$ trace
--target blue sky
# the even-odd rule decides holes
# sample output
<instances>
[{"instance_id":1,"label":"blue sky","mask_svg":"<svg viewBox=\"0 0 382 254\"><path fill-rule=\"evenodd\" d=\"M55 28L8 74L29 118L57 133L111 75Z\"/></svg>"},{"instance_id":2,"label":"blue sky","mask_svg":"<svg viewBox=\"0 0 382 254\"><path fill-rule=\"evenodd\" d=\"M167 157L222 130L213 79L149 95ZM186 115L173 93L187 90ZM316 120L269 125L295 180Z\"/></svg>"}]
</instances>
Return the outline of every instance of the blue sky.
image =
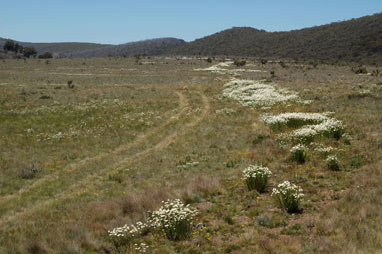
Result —
<instances>
[{"instance_id":1,"label":"blue sky","mask_svg":"<svg viewBox=\"0 0 382 254\"><path fill-rule=\"evenodd\" d=\"M283 31L330 23L377 13L382 11L382 0L235 0L106 0L20 0L16 1L2 1L0 8L0 37L10 38L21 41L40 42L60 42L67 41L109 43L115 44L160 37L176 37L189 41L235 26L248 26L269 31Z\"/></svg>"}]
</instances>

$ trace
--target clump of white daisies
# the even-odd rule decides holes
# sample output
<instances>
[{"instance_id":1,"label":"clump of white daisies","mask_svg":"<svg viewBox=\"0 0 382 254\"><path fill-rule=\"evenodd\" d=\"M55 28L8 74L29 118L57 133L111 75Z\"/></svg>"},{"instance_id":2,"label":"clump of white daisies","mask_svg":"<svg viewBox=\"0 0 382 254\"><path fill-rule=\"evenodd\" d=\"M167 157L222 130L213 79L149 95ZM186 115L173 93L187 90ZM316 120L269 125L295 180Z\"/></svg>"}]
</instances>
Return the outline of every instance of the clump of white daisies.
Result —
<instances>
[{"instance_id":1,"label":"clump of white daisies","mask_svg":"<svg viewBox=\"0 0 382 254\"><path fill-rule=\"evenodd\" d=\"M213 73L224 74L226 74L227 69L223 68L225 67L229 67L232 63L233 65L233 61L229 61L225 62L219 63L218 64L205 68L198 68L193 70L196 71L209 71Z\"/></svg>"},{"instance_id":2,"label":"clump of white daisies","mask_svg":"<svg viewBox=\"0 0 382 254\"><path fill-rule=\"evenodd\" d=\"M149 218L148 223L156 230L164 235L167 239L172 240L179 240L187 238L192 233L192 229L195 216L198 214L197 210L192 208L188 205L183 204L178 198L174 200L169 200L163 203L163 204L158 210L153 212Z\"/></svg>"},{"instance_id":3,"label":"clump of white daisies","mask_svg":"<svg viewBox=\"0 0 382 254\"><path fill-rule=\"evenodd\" d=\"M307 151L306 153L307 148L302 144L299 144L291 148L290 153L291 151L292 158L293 160L298 162L300 163L304 163L306 161L307 155Z\"/></svg>"},{"instance_id":4,"label":"clump of white daisies","mask_svg":"<svg viewBox=\"0 0 382 254\"><path fill-rule=\"evenodd\" d=\"M314 137L319 136L323 136L331 138L339 139L343 133L344 131L344 126L342 122L336 119L329 119L317 125L308 125L296 130L291 133L291 138L302 142L309 143L313 141Z\"/></svg>"},{"instance_id":5,"label":"clump of white daisies","mask_svg":"<svg viewBox=\"0 0 382 254\"><path fill-rule=\"evenodd\" d=\"M117 249L118 249L125 246L130 247L134 244L138 244L137 241L137 237L141 236L143 233L149 229L149 225L140 221L136 222L136 223L129 226L126 223L125 225L121 227L117 227L109 231L108 230L109 236Z\"/></svg>"},{"instance_id":6,"label":"clump of white daisies","mask_svg":"<svg viewBox=\"0 0 382 254\"><path fill-rule=\"evenodd\" d=\"M310 124L313 125L321 123L329 119L329 115L333 113L329 112L323 113L311 113L293 112L288 113L283 113L276 115L266 114L261 118L263 122L269 126L273 129L282 129L286 127L295 127L293 128L299 127Z\"/></svg>"},{"instance_id":7,"label":"clump of white daisies","mask_svg":"<svg viewBox=\"0 0 382 254\"><path fill-rule=\"evenodd\" d=\"M222 97L238 101L241 105L251 107L269 107L278 104L286 103L291 101L295 101L299 100L297 93L291 91L286 89L279 88L275 86L260 83L256 81L250 80L244 80L234 79L224 85Z\"/></svg>"},{"instance_id":8,"label":"clump of white daisies","mask_svg":"<svg viewBox=\"0 0 382 254\"><path fill-rule=\"evenodd\" d=\"M296 185L289 182L289 181L285 181L282 183L277 185L277 188L273 188L272 193L272 195L275 199L277 203L289 213L297 213L302 211L301 204L301 202L304 196L302 188Z\"/></svg>"},{"instance_id":9,"label":"clump of white daisies","mask_svg":"<svg viewBox=\"0 0 382 254\"><path fill-rule=\"evenodd\" d=\"M249 190L256 190L261 193L265 191L268 182L268 178L271 177L272 173L268 168L260 165L251 165L249 166L243 170L243 177Z\"/></svg>"},{"instance_id":10,"label":"clump of white daisies","mask_svg":"<svg viewBox=\"0 0 382 254\"><path fill-rule=\"evenodd\" d=\"M283 183L278 184L276 188L273 188L271 196L272 196L280 207L284 209L289 213L297 213L302 212L301 203L304 196L302 188L285 180ZM272 176L272 172L266 167L259 165L251 165L243 170L243 177L246 183L249 190L256 190L261 193L265 191L268 181L268 179Z\"/></svg>"},{"instance_id":11,"label":"clump of white daisies","mask_svg":"<svg viewBox=\"0 0 382 254\"><path fill-rule=\"evenodd\" d=\"M303 143L308 144L312 142L316 136L323 136L332 138L339 139L344 132L345 127L342 122L338 120L331 117L330 118L331 112L324 113L284 113L276 115L267 114L262 117L262 121L269 126L274 129L281 129L287 127L292 127L296 129L288 133L279 134L279 138L285 140L290 140L295 141L299 143Z\"/></svg>"},{"instance_id":12,"label":"clump of white daisies","mask_svg":"<svg viewBox=\"0 0 382 254\"><path fill-rule=\"evenodd\" d=\"M330 146L328 146L326 147L320 144L315 147L315 151L325 156L327 156L334 152L335 152L336 149Z\"/></svg>"},{"instance_id":13,"label":"clump of white daisies","mask_svg":"<svg viewBox=\"0 0 382 254\"><path fill-rule=\"evenodd\" d=\"M198 68L193 70L196 71L209 71L213 73L221 74L238 75L238 73L245 72L265 72L261 70L245 69L227 69L225 68L230 66L235 62L231 61L225 61L227 62L222 62L212 66L205 68Z\"/></svg>"},{"instance_id":14,"label":"clump of white daisies","mask_svg":"<svg viewBox=\"0 0 382 254\"><path fill-rule=\"evenodd\" d=\"M137 248L142 252L146 251L148 247L147 245L143 244L139 241L139 237L151 230L165 237L170 240L180 240L185 239L191 235L195 217L199 213L196 209L184 204L181 200L177 199L171 200L163 201L161 207L157 210L151 213L146 223L139 221L130 226L126 225L112 229L113 230L108 231L109 235L117 249L124 248Z\"/></svg>"},{"instance_id":15,"label":"clump of white daisies","mask_svg":"<svg viewBox=\"0 0 382 254\"><path fill-rule=\"evenodd\" d=\"M276 115L266 114L261 118L264 123L272 128L272 129L281 130L288 128L294 128L293 130L285 133L278 134L278 139L282 142L286 142L290 141L298 144L290 149L292 159L300 163L304 163L307 157L307 145L316 146L315 151L326 156L330 155L335 149L331 147L324 147L321 145L312 144L316 138L323 137L339 139L344 135L346 137L344 124L340 121L332 117L333 112L319 113L295 113L283 113ZM328 169L335 170L339 170L339 163L337 157L329 156L326 161Z\"/></svg>"},{"instance_id":16,"label":"clump of white daisies","mask_svg":"<svg viewBox=\"0 0 382 254\"><path fill-rule=\"evenodd\" d=\"M148 245L142 242L142 243L137 244L139 243L134 244L134 248L137 253L146 253L149 247Z\"/></svg>"}]
</instances>

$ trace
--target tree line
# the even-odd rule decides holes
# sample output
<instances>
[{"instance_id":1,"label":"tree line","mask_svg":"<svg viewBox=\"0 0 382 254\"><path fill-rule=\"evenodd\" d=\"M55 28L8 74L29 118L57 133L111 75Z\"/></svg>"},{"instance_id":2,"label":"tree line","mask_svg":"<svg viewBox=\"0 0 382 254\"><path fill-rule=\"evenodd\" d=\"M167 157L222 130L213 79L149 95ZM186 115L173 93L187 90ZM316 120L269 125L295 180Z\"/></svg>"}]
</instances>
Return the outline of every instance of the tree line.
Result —
<instances>
[{"instance_id":1,"label":"tree line","mask_svg":"<svg viewBox=\"0 0 382 254\"><path fill-rule=\"evenodd\" d=\"M16 54L22 54L23 56L28 58L33 57L33 58L37 56L38 53L34 47L25 47L17 43L16 43L12 40L7 40L4 45L3 48L5 52L13 52ZM53 58L52 53L48 52L46 52L44 53L39 55L38 57L41 58Z\"/></svg>"}]
</instances>

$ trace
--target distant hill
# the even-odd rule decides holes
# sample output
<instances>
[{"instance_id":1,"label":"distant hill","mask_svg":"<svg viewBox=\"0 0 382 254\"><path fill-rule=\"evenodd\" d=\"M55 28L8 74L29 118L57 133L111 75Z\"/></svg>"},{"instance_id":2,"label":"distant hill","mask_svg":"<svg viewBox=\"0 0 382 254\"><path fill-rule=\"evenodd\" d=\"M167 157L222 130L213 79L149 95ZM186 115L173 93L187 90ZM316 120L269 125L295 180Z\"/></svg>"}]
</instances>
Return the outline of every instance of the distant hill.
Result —
<instances>
[{"instance_id":1,"label":"distant hill","mask_svg":"<svg viewBox=\"0 0 382 254\"><path fill-rule=\"evenodd\" d=\"M249 56L275 58L334 60L353 61L382 62L382 15L381 13L341 22L336 22L326 25L285 32L268 32L248 27L241 27L229 29L194 41L173 49L167 53L177 55L218 55L241 56Z\"/></svg>"},{"instance_id":2,"label":"distant hill","mask_svg":"<svg viewBox=\"0 0 382 254\"><path fill-rule=\"evenodd\" d=\"M67 54L75 52L80 51L99 48L111 46L107 44L86 43L70 42L48 43L38 43L24 42L14 41L25 47L34 47L40 55L41 54L45 52L48 52L60 54ZM2 49L7 39L3 38L0 38L0 48Z\"/></svg>"},{"instance_id":3,"label":"distant hill","mask_svg":"<svg viewBox=\"0 0 382 254\"><path fill-rule=\"evenodd\" d=\"M125 56L144 55L158 55L167 53L172 49L181 45L186 44L184 40L173 38L160 38L156 39L153 39L127 43L118 45L88 43L65 42L63 43L35 43L14 41L17 43L25 47L34 47L37 51L39 55L45 52L60 54L64 57L82 57L86 58L91 57ZM0 38L0 48L2 49L3 46L8 39Z\"/></svg>"},{"instance_id":4,"label":"distant hill","mask_svg":"<svg viewBox=\"0 0 382 254\"><path fill-rule=\"evenodd\" d=\"M341 22L335 22L330 24L285 32L269 32L249 27L236 27L219 32L188 43L183 40L174 38L163 38L140 41L117 45L113 45L89 43L39 43L17 42L24 46L33 46L41 54L45 52L57 53L67 57L96 57L146 55L203 55L252 56L262 58L279 58L336 61L357 61L382 63L382 13ZM6 40L0 37L0 47L2 48Z\"/></svg>"},{"instance_id":5,"label":"distant hill","mask_svg":"<svg viewBox=\"0 0 382 254\"><path fill-rule=\"evenodd\" d=\"M119 56L123 56L146 55L156 55L165 54L172 49L181 45L185 44L184 40L173 38L157 38L159 39L154 39L128 43L124 44L116 45L112 45L105 47L97 48L74 52L68 55L70 57L96 57Z\"/></svg>"}]
</instances>

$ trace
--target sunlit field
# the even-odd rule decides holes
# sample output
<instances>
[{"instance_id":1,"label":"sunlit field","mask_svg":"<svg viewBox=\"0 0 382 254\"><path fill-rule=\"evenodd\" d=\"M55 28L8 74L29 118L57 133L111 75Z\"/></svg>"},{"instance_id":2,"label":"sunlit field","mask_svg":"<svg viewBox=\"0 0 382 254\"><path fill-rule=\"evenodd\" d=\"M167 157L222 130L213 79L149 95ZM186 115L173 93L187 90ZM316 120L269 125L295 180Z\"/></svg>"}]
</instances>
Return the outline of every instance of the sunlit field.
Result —
<instances>
[{"instance_id":1,"label":"sunlit field","mask_svg":"<svg viewBox=\"0 0 382 254\"><path fill-rule=\"evenodd\" d=\"M382 198L382 78L378 75L377 66L366 66L368 74L355 74L356 66L315 62L263 61L247 58L244 64L227 58L178 58L133 57L125 58L0 60L0 253L375 253L382 248Z\"/></svg>"}]
</instances>

